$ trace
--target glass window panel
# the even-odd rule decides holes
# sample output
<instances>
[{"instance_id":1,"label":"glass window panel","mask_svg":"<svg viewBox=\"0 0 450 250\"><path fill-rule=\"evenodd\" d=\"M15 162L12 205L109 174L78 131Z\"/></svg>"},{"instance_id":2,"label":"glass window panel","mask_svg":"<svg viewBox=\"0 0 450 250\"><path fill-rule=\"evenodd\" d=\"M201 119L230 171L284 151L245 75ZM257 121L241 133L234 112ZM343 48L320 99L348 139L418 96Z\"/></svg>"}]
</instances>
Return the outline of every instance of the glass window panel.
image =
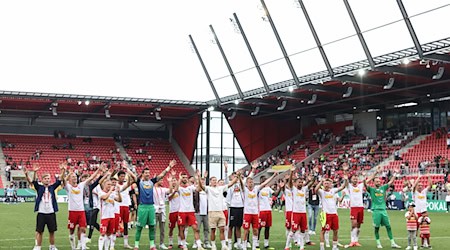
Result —
<instances>
[{"instance_id":1,"label":"glass window panel","mask_svg":"<svg viewBox=\"0 0 450 250\"><path fill-rule=\"evenodd\" d=\"M219 96L222 97L228 96L230 95L237 94L237 90L231 77L232 76L227 76L225 77L220 79L214 80L214 85Z\"/></svg>"},{"instance_id":2,"label":"glass window panel","mask_svg":"<svg viewBox=\"0 0 450 250\"><path fill-rule=\"evenodd\" d=\"M447 7L440 9L421 15L410 18L413 26L421 44L435 41L441 39L445 38L450 37L450 30L445 24L450 24L450 6L448 5Z\"/></svg>"},{"instance_id":3,"label":"glass window panel","mask_svg":"<svg viewBox=\"0 0 450 250\"><path fill-rule=\"evenodd\" d=\"M351 7L356 18L361 31L365 31L382 25L403 19L399 8L396 2L397 1L387 0L367 1L349 0Z\"/></svg>"},{"instance_id":4,"label":"glass window panel","mask_svg":"<svg viewBox=\"0 0 450 250\"><path fill-rule=\"evenodd\" d=\"M210 120L210 131L213 132L219 132L220 134L221 126L221 118L213 117L211 117Z\"/></svg>"},{"instance_id":5,"label":"glass window panel","mask_svg":"<svg viewBox=\"0 0 450 250\"><path fill-rule=\"evenodd\" d=\"M320 39L323 44L331 42L336 40L342 38L352 35L356 33L354 29L350 18L344 5L343 1L326 1L326 6L324 6L324 1L310 0L304 0L305 6L308 11ZM328 10L333 10L324 12L324 8Z\"/></svg>"},{"instance_id":6,"label":"glass window panel","mask_svg":"<svg viewBox=\"0 0 450 250\"><path fill-rule=\"evenodd\" d=\"M239 10L237 13L244 30L255 54L260 64L282 57L281 49L278 49L278 44L270 25L269 22L263 20L264 13L260 6L259 1L238 1L241 3L246 4L245 10Z\"/></svg>"},{"instance_id":7,"label":"glass window panel","mask_svg":"<svg viewBox=\"0 0 450 250\"><path fill-rule=\"evenodd\" d=\"M379 56L385 54L390 53L412 47L414 46L410 35L404 22L402 21L387 26L364 33L364 36L367 44L373 57Z\"/></svg>"},{"instance_id":8,"label":"glass window panel","mask_svg":"<svg viewBox=\"0 0 450 250\"><path fill-rule=\"evenodd\" d=\"M285 60L286 59L281 59L276 61L260 66L264 74L269 85L275 83L276 83L287 80L293 79L292 75L289 70L288 66Z\"/></svg>"},{"instance_id":9,"label":"glass window panel","mask_svg":"<svg viewBox=\"0 0 450 250\"><path fill-rule=\"evenodd\" d=\"M269 0L265 2L267 4L277 29L285 47L289 55L295 53L316 47L316 44L313 37L302 10L296 0Z\"/></svg>"},{"instance_id":10,"label":"glass window panel","mask_svg":"<svg viewBox=\"0 0 450 250\"><path fill-rule=\"evenodd\" d=\"M207 29L203 29L201 33L195 34L193 36L195 42L198 50L212 79L214 79L228 75L229 73L225 63L216 44L213 41L213 37L210 32L208 28Z\"/></svg>"},{"instance_id":11,"label":"glass window panel","mask_svg":"<svg viewBox=\"0 0 450 250\"><path fill-rule=\"evenodd\" d=\"M260 77L255 67L252 69L240 72L235 75L241 87L242 91L246 91L262 87L264 86Z\"/></svg>"},{"instance_id":12,"label":"glass window panel","mask_svg":"<svg viewBox=\"0 0 450 250\"><path fill-rule=\"evenodd\" d=\"M324 49L330 61L330 64L334 67L340 66L351 63L361 60L366 59L365 53L359 40L355 35L353 37L342 40L338 42L332 43L325 46L324 45Z\"/></svg>"},{"instance_id":13,"label":"glass window panel","mask_svg":"<svg viewBox=\"0 0 450 250\"><path fill-rule=\"evenodd\" d=\"M450 0L439 0L427 1L407 0L403 0L403 2L407 11L407 12L410 17L417 14L443 6L448 5L450 4Z\"/></svg>"},{"instance_id":14,"label":"glass window panel","mask_svg":"<svg viewBox=\"0 0 450 250\"><path fill-rule=\"evenodd\" d=\"M290 58L298 76L303 76L309 74L318 72L323 70L327 70L324 62L321 56L319 49L315 49L309 50L298 54L292 55Z\"/></svg>"},{"instance_id":15,"label":"glass window panel","mask_svg":"<svg viewBox=\"0 0 450 250\"><path fill-rule=\"evenodd\" d=\"M215 31L227 58L234 72L235 72L254 67L254 64L243 39L240 33L236 33L234 26L230 19L233 16L230 14L229 18L224 18L214 26ZM242 28L246 31L244 27Z\"/></svg>"},{"instance_id":16,"label":"glass window panel","mask_svg":"<svg viewBox=\"0 0 450 250\"><path fill-rule=\"evenodd\" d=\"M234 138L233 134L224 134L223 137L223 146L228 148L232 148L233 146L233 136ZM237 147L240 145L236 144L236 148Z\"/></svg>"},{"instance_id":17,"label":"glass window panel","mask_svg":"<svg viewBox=\"0 0 450 250\"><path fill-rule=\"evenodd\" d=\"M220 147L221 145L221 134L219 133L210 133L210 146L213 147Z\"/></svg>"}]
</instances>

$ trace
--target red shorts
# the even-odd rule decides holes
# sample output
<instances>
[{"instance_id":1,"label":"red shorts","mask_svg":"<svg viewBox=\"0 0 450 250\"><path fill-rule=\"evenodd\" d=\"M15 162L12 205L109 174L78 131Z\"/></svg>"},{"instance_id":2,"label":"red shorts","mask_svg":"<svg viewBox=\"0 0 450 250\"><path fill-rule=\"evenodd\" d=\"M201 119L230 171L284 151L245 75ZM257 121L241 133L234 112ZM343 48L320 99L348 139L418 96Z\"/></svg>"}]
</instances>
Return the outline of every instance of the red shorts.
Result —
<instances>
[{"instance_id":1,"label":"red shorts","mask_svg":"<svg viewBox=\"0 0 450 250\"><path fill-rule=\"evenodd\" d=\"M115 227L115 231L113 232L119 232L120 226L120 214L115 214L114 223Z\"/></svg>"},{"instance_id":2,"label":"red shorts","mask_svg":"<svg viewBox=\"0 0 450 250\"><path fill-rule=\"evenodd\" d=\"M194 212L179 212L178 215L178 224L181 226L190 226L197 225L196 217Z\"/></svg>"},{"instance_id":3,"label":"red shorts","mask_svg":"<svg viewBox=\"0 0 450 250\"><path fill-rule=\"evenodd\" d=\"M420 218L422 215L422 213L418 213L420 212L416 213L417 214L417 218ZM420 225L417 219L417 229L419 229Z\"/></svg>"},{"instance_id":4,"label":"red shorts","mask_svg":"<svg viewBox=\"0 0 450 250\"><path fill-rule=\"evenodd\" d=\"M115 218L107 218L105 219L101 219L101 223L100 232L101 235L109 235L114 233L115 231Z\"/></svg>"},{"instance_id":5,"label":"red shorts","mask_svg":"<svg viewBox=\"0 0 450 250\"><path fill-rule=\"evenodd\" d=\"M129 206L120 206L120 218L123 223L128 223L129 221L129 214L130 216Z\"/></svg>"},{"instance_id":6,"label":"red shorts","mask_svg":"<svg viewBox=\"0 0 450 250\"><path fill-rule=\"evenodd\" d=\"M300 229L301 232L305 232L307 229L307 218L306 213L294 213L296 212L292 213L292 219L291 223L292 227L292 231L296 231Z\"/></svg>"},{"instance_id":7,"label":"red shorts","mask_svg":"<svg viewBox=\"0 0 450 250\"><path fill-rule=\"evenodd\" d=\"M364 208L362 207L351 207L350 214L350 219L352 220L356 220L358 224L363 224L364 218Z\"/></svg>"},{"instance_id":8,"label":"red shorts","mask_svg":"<svg viewBox=\"0 0 450 250\"><path fill-rule=\"evenodd\" d=\"M224 212L226 226L228 226L229 222L228 221L228 210L223 210L223 214Z\"/></svg>"},{"instance_id":9,"label":"red shorts","mask_svg":"<svg viewBox=\"0 0 450 250\"><path fill-rule=\"evenodd\" d=\"M286 229L290 229L291 227L292 215L292 211L289 211L285 212L285 225Z\"/></svg>"},{"instance_id":10,"label":"red shorts","mask_svg":"<svg viewBox=\"0 0 450 250\"><path fill-rule=\"evenodd\" d=\"M322 228L322 231L337 230L339 229L339 219L337 214L326 214L326 222L325 227Z\"/></svg>"},{"instance_id":11,"label":"red shorts","mask_svg":"<svg viewBox=\"0 0 450 250\"><path fill-rule=\"evenodd\" d=\"M259 228L259 221L258 214L244 214L243 223L243 228L247 230L252 226L253 229Z\"/></svg>"},{"instance_id":12,"label":"red shorts","mask_svg":"<svg viewBox=\"0 0 450 250\"><path fill-rule=\"evenodd\" d=\"M171 212L173 213L169 213L169 227L170 229L174 229L177 224L178 216L178 212Z\"/></svg>"},{"instance_id":13,"label":"red shorts","mask_svg":"<svg viewBox=\"0 0 450 250\"><path fill-rule=\"evenodd\" d=\"M267 227L271 227L272 225L272 211L260 211L259 218L259 224L260 228Z\"/></svg>"},{"instance_id":14,"label":"red shorts","mask_svg":"<svg viewBox=\"0 0 450 250\"><path fill-rule=\"evenodd\" d=\"M75 229L76 225L77 225L81 228L86 228L87 224L86 222L86 218L85 211L69 211L68 226L68 228L72 230Z\"/></svg>"}]
</instances>

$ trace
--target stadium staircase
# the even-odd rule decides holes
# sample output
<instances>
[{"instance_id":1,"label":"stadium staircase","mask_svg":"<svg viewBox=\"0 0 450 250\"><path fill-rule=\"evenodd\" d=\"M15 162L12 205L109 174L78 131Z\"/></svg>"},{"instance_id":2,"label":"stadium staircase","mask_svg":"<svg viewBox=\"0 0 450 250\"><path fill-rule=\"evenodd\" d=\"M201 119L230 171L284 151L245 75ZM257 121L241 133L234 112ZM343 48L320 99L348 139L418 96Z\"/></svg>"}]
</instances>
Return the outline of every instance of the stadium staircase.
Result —
<instances>
[{"instance_id":1,"label":"stadium staircase","mask_svg":"<svg viewBox=\"0 0 450 250\"><path fill-rule=\"evenodd\" d=\"M301 143L305 145L309 146L312 153L310 155L306 156L304 148L298 148L286 158L290 157L295 160L295 165L296 167L300 167L303 163L307 164L312 161L312 160L320 157L320 155L325 153L329 148L335 144L335 141L329 142L325 145L323 145L319 149L319 144L312 140L307 140L303 142L299 142L299 144ZM255 180L259 181L259 178L264 175L268 173L266 172L271 168L268 168L264 170L260 172L259 172L254 176ZM279 175L278 177L273 180L275 181L282 178L282 175Z\"/></svg>"},{"instance_id":2,"label":"stadium staircase","mask_svg":"<svg viewBox=\"0 0 450 250\"><path fill-rule=\"evenodd\" d=\"M4 185L8 185L7 178L6 180L6 175L5 171L6 163L2 148L1 146L0 148L0 189L4 188Z\"/></svg>"}]
</instances>

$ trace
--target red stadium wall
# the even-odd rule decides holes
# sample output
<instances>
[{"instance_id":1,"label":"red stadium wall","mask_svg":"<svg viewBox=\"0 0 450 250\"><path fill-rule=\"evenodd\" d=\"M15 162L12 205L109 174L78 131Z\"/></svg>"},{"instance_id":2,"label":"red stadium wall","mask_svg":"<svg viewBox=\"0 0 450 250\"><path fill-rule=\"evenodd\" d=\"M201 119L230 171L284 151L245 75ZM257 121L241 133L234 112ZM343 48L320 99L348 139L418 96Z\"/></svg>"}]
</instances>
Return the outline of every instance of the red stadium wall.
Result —
<instances>
[{"instance_id":1,"label":"red stadium wall","mask_svg":"<svg viewBox=\"0 0 450 250\"><path fill-rule=\"evenodd\" d=\"M275 118L259 118L243 115L237 115L233 120L229 120L229 123L245 155L248 161L252 161L291 138L300 133L300 125L299 121L295 120L286 121L278 120Z\"/></svg>"},{"instance_id":2,"label":"red stadium wall","mask_svg":"<svg viewBox=\"0 0 450 250\"><path fill-rule=\"evenodd\" d=\"M342 134L347 126L351 126L353 125L353 121L351 120L347 121L339 122L328 124L317 125L305 128L303 128L303 134L305 138L310 137L313 133L318 132L318 130L330 129L335 135L338 134Z\"/></svg>"},{"instance_id":3,"label":"red stadium wall","mask_svg":"<svg viewBox=\"0 0 450 250\"><path fill-rule=\"evenodd\" d=\"M193 158L196 142L201 121L201 115L198 115L191 118L176 124L174 124L172 132L173 137L177 142L184 153L191 163Z\"/></svg>"}]
</instances>

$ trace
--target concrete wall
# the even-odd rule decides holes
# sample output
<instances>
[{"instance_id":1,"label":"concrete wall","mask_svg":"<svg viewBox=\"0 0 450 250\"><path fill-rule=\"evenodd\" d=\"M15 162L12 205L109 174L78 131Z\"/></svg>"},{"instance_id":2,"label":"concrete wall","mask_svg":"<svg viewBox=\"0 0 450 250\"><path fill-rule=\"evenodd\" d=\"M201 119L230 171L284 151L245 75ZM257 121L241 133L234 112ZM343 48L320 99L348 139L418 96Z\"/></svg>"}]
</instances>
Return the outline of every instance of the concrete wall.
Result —
<instances>
[{"instance_id":1,"label":"concrete wall","mask_svg":"<svg viewBox=\"0 0 450 250\"><path fill-rule=\"evenodd\" d=\"M376 137L377 128L376 125L377 124L376 120L376 116L377 116L376 112L365 112L363 113L357 113L353 114L353 125L359 130L356 132L359 132L366 136L372 138Z\"/></svg>"}]
</instances>

